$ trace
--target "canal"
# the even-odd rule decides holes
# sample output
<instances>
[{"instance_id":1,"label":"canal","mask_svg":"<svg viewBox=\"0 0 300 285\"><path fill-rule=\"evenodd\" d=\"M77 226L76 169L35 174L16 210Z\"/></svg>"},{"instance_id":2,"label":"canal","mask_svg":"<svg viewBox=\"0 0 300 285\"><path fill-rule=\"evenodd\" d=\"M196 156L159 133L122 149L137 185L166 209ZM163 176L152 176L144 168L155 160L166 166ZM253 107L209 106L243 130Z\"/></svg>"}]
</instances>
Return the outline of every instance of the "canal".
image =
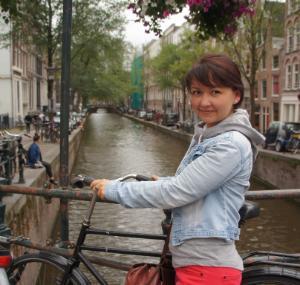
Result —
<instances>
[{"instance_id":1,"label":"canal","mask_svg":"<svg viewBox=\"0 0 300 285\"><path fill-rule=\"evenodd\" d=\"M85 126L85 131L73 173L82 173L98 178L115 178L130 173L137 173L149 176L153 175L166 176L174 174L179 163L187 148L187 143L113 113L108 113L103 110L90 116ZM260 217L248 222L242 229L241 239L237 244L240 251L263 250L268 250L294 252L300 252L300 244L299 240L300 232L300 205L292 201L260 201L261 213ZM125 209L118 205L97 203L92 220L92 226L109 230L121 230L150 233L161 233L160 223L163 218L162 211L155 209ZM157 251L161 249L161 242L147 240L110 237L91 237L87 243L95 245ZM82 201L71 201L69 210L70 222L70 240L76 240L80 224L87 208L87 203ZM122 283L125 273L123 272L103 267L98 267L110 285L118 285ZM97 253L97 255L130 263L136 263L145 261L158 261L154 259L103 253ZM263 189L266 187L252 180L252 189Z\"/></svg>"}]
</instances>

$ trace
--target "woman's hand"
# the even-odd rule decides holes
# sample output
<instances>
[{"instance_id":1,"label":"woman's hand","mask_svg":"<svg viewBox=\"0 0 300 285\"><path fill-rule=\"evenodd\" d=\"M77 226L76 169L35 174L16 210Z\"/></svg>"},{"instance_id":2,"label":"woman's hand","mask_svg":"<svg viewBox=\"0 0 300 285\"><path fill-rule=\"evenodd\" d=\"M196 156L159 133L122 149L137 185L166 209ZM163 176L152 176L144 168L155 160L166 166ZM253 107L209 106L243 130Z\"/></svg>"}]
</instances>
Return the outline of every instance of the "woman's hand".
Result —
<instances>
[{"instance_id":1,"label":"woman's hand","mask_svg":"<svg viewBox=\"0 0 300 285\"><path fill-rule=\"evenodd\" d=\"M93 181L90 186L94 191L97 191L97 194L100 199L100 200L104 200L105 194L105 185L109 183L110 181L111 180L103 179L97 179Z\"/></svg>"}]
</instances>

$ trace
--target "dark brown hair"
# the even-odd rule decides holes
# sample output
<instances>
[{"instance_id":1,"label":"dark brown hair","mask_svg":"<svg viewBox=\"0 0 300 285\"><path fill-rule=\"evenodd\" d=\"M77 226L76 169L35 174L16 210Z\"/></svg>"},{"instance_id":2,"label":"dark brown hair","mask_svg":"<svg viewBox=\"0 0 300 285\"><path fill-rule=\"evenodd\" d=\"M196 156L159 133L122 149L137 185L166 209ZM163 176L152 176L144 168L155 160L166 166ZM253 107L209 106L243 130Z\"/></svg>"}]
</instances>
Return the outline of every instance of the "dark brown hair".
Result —
<instances>
[{"instance_id":1,"label":"dark brown hair","mask_svg":"<svg viewBox=\"0 0 300 285\"><path fill-rule=\"evenodd\" d=\"M35 142L39 140L40 138L40 137L36 132L33 137L33 141Z\"/></svg>"},{"instance_id":2,"label":"dark brown hair","mask_svg":"<svg viewBox=\"0 0 300 285\"><path fill-rule=\"evenodd\" d=\"M238 67L227 55L221 54L207 54L200 59L187 73L185 79L185 85L189 92L190 91L192 82L194 80L201 82L204 85L210 87L229 87L234 91L238 91L240 95L240 101L234 105L234 109L240 106L243 100L244 94L244 88L241 77L241 74Z\"/></svg>"}]
</instances>

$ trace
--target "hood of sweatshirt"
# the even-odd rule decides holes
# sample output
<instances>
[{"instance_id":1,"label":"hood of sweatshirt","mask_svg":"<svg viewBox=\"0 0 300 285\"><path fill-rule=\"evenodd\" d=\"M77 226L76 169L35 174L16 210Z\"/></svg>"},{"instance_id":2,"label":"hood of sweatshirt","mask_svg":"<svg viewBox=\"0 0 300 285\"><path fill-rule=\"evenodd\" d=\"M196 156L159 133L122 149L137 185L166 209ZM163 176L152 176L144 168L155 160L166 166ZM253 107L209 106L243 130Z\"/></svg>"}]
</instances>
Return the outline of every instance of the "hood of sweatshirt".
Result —
<instances>
[{"instance_id":1,"label":"hood of sweatshirt","mask_svg":"<svg viewBox=\"0 0 300 285\"><path fill-rule=\"evenodd\" d=\"M199 138L200 134L202 140L213 137L225 132L230 131L237 131L243 134L248 138L251 143L253 152L254 160L258 154L257 147L259 145L263 145L265 140L264 136L251 126L251 124L249 120L249 116L246 110L242 109L237 109L234 113L216 125L209 128L205 128L203 123L200 122L199 124L195 126L195 139Z\"/></svg>"}]
</instances>

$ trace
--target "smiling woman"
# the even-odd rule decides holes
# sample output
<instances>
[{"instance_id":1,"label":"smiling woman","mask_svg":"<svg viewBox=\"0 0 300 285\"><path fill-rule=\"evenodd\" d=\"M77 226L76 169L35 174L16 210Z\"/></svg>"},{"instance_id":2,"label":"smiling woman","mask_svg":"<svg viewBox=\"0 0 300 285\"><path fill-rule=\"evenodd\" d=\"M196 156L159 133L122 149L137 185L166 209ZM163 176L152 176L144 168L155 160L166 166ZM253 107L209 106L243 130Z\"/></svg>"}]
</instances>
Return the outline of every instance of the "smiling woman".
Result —
<instances>
[{"instance_id":1,"label":"smiling woman","mask_svg":"<svg viewBox=\"0 0 300 285\"><path fill-rule=\"evenodd\" d=\"M98 192L98 196L102 200L114 201L128 208L149 208L172 209L173 220L169 247L172 254L172 262L176 272L176 285L194 285L198 284L209 285L219 285L224 284L237 285L241 283L242 260L235 247L235 242L239 237L239 210L243 204L248 187L253 164L256 156L256 144L263 144L263 137L250 125L247 112L237 108L243 99L243 86L240 73L235 63L225 55L205 55L186 75L186 86L191 93L193 110L203 120L195 129L195 133L189 148L178 167L174 176L159 178L155 177L155 181L137 182L121 182L104 179L94 180L91 184L91 188Z\"/></svg>"}]
</instances>

